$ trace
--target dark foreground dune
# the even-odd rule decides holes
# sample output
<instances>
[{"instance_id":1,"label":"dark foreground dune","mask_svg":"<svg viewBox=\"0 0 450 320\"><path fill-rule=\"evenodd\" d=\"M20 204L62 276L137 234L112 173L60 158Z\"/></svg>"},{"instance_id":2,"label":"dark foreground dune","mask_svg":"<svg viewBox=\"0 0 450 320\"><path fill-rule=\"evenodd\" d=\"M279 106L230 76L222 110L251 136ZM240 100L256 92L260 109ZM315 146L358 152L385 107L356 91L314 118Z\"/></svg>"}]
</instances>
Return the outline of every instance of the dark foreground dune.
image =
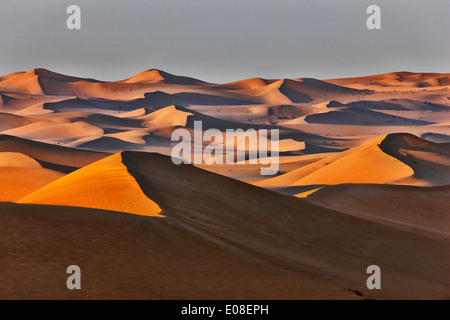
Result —
<instances>
[{"instance_id":1,"label":"dark foreground dune","mask_svg":"<svg viewBox=\"0 0 450 320\"><path fill-rule=\"evenodd\" d=\"M144 217L122 213L70 207L4 203L0 205L0 246L2 254L0 261L0 298L50 298L227 299L315 299L340 298L345 299L378 298L391 299L426 298L441 299L448 298L450 256L448 233L441 233L404 226L398 228L388 223L370 221L363 218L323 208L299 199L256 187L202 170L189 165L175 166L168 157L156 154L123 152L122 162L147 196L161 206L164 217ZM66 267L73 264L82 267L82 290L74 292L66 289ZM369 291L366 287L366 268L374 263L382 269L382 290ZM363 297L354 294L352 290L361 292Z\"/></svg>"}]
</instances>

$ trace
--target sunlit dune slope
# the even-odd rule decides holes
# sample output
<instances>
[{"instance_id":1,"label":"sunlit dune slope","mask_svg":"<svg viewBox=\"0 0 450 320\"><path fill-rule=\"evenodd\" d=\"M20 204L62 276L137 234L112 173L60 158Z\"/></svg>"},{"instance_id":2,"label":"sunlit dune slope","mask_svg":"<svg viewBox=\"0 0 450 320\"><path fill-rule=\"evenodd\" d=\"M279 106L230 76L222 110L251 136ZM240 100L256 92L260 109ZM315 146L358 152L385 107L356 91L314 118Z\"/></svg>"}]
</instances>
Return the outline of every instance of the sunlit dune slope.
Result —
<instances>
[{"instance_id":1,"label":"sunlit dune slope","mask_svg":"<svg viewBox=\"0 0 450 320\"><path fill-rule=\"evenodd\" d=\"M27 139L44 140L48 139L53 141L72 141L78 138L89 136L101 136L105 132L101 129L83 121L65 124L59 124L44 122L38 122L2 132L7 135L11 135Z\"/></svg>"},{"instance_id":2,"label":"sunlit dune slope","mask_svg":"<svg viewBox=\"0 0 450 320\"><path fill-rule=\"evenodd\" d=\"M144 195L139 185L133 176L129 174L127 167L123 164L121 154L116 154L78 170L34 192L18 201L18 203L29 203L59 205L81 207L85 207L130 213L151 216L157 216L161 211L158 205L153 201Z\"/></svg>"},{"instance_id":3,"label":"sunlit dune slope","mask_svg":"<svg viewBox=\"0 0 450 320\"><path fill-rule=\"evenodd\" d=\"M412 176L415 172L407 165L385 153L380 149L379 144L386 138L382 136L371 140L357 147L326 158L319 161L284 174L280 176L268 179L258 183L261 186L283 186L314 185L350 183L383 183L392 182L402 178Z\"/></svg>"},{"instance_id":4,"label":"sunlit dune slope","mask_svg":"<svg viewBox=\"0 0 450 320\"><path fill-rule=\"evenodd\" d=\"M51 170L43 168L37 161L30 157L21 153L5 152L0 152L0 201L16 201L63 176L65 174Z\"/></svg>"},{"instance_id":5,"label":"sunlit dune slope","mask_svg":"<svg viewBox=\"0 0 450 320\"><path fill-rule=\"evenodd\" d=\"M37 161L30 157L21 153L7 152L0 152L0 167L19 167L38 168L42 168L42 167Z\"/></svg>"}]
</instances>

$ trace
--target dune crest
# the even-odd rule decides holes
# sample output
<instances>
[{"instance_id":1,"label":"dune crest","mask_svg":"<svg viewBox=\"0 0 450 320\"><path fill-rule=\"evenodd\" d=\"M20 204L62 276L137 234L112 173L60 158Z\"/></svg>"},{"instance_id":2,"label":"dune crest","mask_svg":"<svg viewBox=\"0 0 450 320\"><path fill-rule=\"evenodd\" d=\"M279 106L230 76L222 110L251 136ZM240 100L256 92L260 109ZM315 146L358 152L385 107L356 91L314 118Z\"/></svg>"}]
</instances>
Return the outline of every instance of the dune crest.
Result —
<instances>
[{"instance_id":1,"label":"dune crest","mask_svg":"<svg viewBox=\"0 0 450 320\"><path fill-rule=\"evenodd\" d=\"M48 185L17 201L19 203L29 203L81 207L117 211L139 215L152 216L160 216L161 208L144 194L133 176L129 173L127 168L122 162L122 154L116 154L80 169Z\"/></svg>"},{"instance_id":2,"label":"dune crest","mask_svg":"<svg viewBox=\"0 0 450 320\"><path fill-rule=\"evenodd\" d=\"M37 168L42 168L42 166L34 159L26 155L21 153L9 152L0 152L0 167L14 167Z\"/></svg>"},{"instance_id":3,"label":"dune crest","mask_svg":"<svg viewBox=\"0 0 450 320\"><path fill-rule=\"evenodd\" d=\"M265 186L289 186L312 185L331 185L345 183L384 183L393 182L399 179L411 176L415 173L410 167L385 153L377 146L386 138L383 136L371 140L358 147L340 153L311 164L292 171L283 175L260 182L256 185Z\"/></svg>"}]
</instances>

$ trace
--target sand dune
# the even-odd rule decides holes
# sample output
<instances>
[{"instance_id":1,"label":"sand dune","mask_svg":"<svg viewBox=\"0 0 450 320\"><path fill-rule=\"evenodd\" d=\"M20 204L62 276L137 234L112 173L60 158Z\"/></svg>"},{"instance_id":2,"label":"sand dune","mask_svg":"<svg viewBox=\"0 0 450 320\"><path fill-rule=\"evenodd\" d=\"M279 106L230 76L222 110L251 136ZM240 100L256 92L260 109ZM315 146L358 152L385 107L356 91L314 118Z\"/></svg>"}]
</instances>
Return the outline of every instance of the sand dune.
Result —
<instances>
[{"instance_id":1,"label":"sand dune","mask_svg":"<svg viewBox=\"0 0 450 320\"><path fill-rule=\"evenodd\" d=\"M258 96L261 100L261 102L268 104L274 104L281 103L279 104L302 103L311 102L312 98L307 94L300 91L297 87L295 82L291 80L283 79L284 80L279 80L268 85L266 87L242 91L239 91L247 95Z\"/></svg>"},{"instance_id":2,"label":"sand dune","mask_svg":"<svg viewBox=\"0 0 450 320\"><path fill-rule=\"evenodd\" d=\"M38 75L36 70L32 70L28 72L15 73L15 75L11 75L7 76L5 80L0 81L0 90L7 92L18 92L27 94L44 95L45 93L39 82Z\"/></svg>"},{"instance_id":3,"label":"sand dune","mask_svg":"<svg viewBox=\"0 0 450 320\"><path fill-rule=\"evenodd\" d=\"M0 152L0 201L16 201L36 190L61 177L65 175L59 172L43 168L39 162L32 158L21 153L9 152Z\"/></svg>"},{"instance_id":4,"label":"sand dune","mask_svg":"<svg viewBox=\"0 0 450 320\"><path fill-rule=\"evenodd\" d=\"M18 203L26 203L45 204L83 207L116 211L151 216L158 216L160 211L159 206L153 201L145 196L133 176L128 173L127 167L123 165L121 155L118 154L104 159L76 171L30 194L18 201Z\"/></svg>"},{"instance_id":5,"label":"sand dune","mask_svg":"<svg viewBox=\"0 0 450 320\"><path fill-rule=\"evenodd\" d=\"M355 148L325 158L321 160L294 170L280 176L269 179L256 183L261 186L290 186L313 185L332 185L346 183L389 183L428 186L436 186L450 184L450 165L449 148L447 144L438 144L430 142L409 134L389 134L369 141Z\"/></svg>"},{"instance_id":6,"label":"sand dune","mask_svg":"<svg viewBox=\"0 0 450 320\"><path fill-rule=\"evenodd\" d=\"M143 126L157 129L167 127L185 126L188 120L188 116L193 115L193 113L189 112L186 109L172 105L151 113L147 115L137 118L144 121Z\"/></svg>"},{"instance_id":7,"label":"sand dune","mask_svg":"<svg viewBox=\"0 0 450 320\"><path fill-rule=\"evenodd\" d=\"M338 125L358 125L381 126L411 126L428 125L432 123L421 120L410 119L398 116L385 114L384 113L363 109L356 107L341 107L337 110L329 111L325 113L319 113L306 116L305 121L309 123L340 124Z\"/></svg>"},{"instance_id":8,"label":"sand dune","mask_svg":"<svg viewBox=\"0 0 450 320\"><path fill-rule=\"evenodd\" d=\"M231 87L224 85L224 88L228 89L237 87L240 90L235 90L234 92L250 96L258 97L261 103L272 104L308 103L313 101L320 102L338 94L342 96L350 95L363 94L359 90L351 89L314 79L305 78L303 79L295 79L267 80L263 81L255 79L246 80L239 85L237 83L231 84ZM263 83L268 83L264 86L259 86ZM244 84L248 83L248 89ZM245 89L240 89L242 87Z\"/></svg>"},{"instance_id":9,"label":"sand dune","mask_svg":"<svg viewBox=\"0 0 450 320\"><path fill-rule=\"evenodd\" d=\"M411 167L414 171L414 176L406 178L398 182L409 183L428 186L435 185L441 185L450 184L450 144L439 144L427 141L410 134L390 134L380 144L380 149Z\"/></svg>"},{"instance_id":10,"label":"sand dune","mask_svg":"<svg viewBox=\"0 0 450 320\"><path fill-rule=\"evenodd\" d=\"M318 191L307 197L308 201L328 208L358 216L367 215L378 221L376 218L380 218L389 221L393 221L417 228L422 228L438 232L447 233L450 229L450 220L448 202L450 195L450 186L424 188L409 186L376 185L346 184L342 185L325 187Z\"/></svg>"},{"instance_id":11,"label":"sand dune","mask_svg":"<svg viewBox=\"0 0 450 320\"><path fill-rule=\"evenodd\" d=\"M121 81L106 82L63 75L41 68L0 77L0 131L10 135L0 135L0 201L15 201L19 203L0 203L0 288L0 298L58 298L249 299L449 299L449 225L447 203L450 180L450 148L447 142L450 114L448 74L414 73L401 72L364 77L321 81L314 79L250 79L224 84L214 84L151 69ZM243 162L231 165L174 165L168 156L174 144L170 138L174 129L184 128L193 134L195 121L202 121L202 132L208 129L278 129L280 134L280 175L268 179L260 174L260 166ZM66 267L73 264L81 265L83 290L76 292L66 290ZM366 267L374 264L381 266L383 289L370 291L366 287Z\"/></svg>"},{"instance_id":12,"label":"sand dune","mask_svg":"<svg viewBox=\"0 0 450 320\"><path fill-rule=\"evenodd\" d=\"M97 99L89 99L77 97L78 98L71 98L60 101L46 103L44 106L45 109L60 113L65 112L93 112L101 114L105 114L118 115L125 112L125 113L134 111L142 108L142 104L134 100L128 101L105 100Z\"/></svg>"},{"instance_id":13,"label":"sand dune","mask_svg":"<svg viewBox=\"0 0 450 320\"><path fill-rule=\"evenodd\" d=\"M34 95L51 95L73 97L73 96L82 97L107 98L122 96L126 95L129 98L143 95L145 89L142 91L138 90L143 86L138 84L132 84L112 82L104 82L92 79L73 77L67 76L44 69L34 69L27 72L22 72L2 78L0 82L0 92L15 93L22 93Z\"/></svg>"},{"instance_id":14,"label":"sand dune","mask_svg":"<svg viewBox=\"0 0 450 320\"><path fill-rule=\"evenodd\" d=\"M380 87L378 88L389 87L421 87L444 86L450 85L450 79L449 74L441 73L428 73L396 72L390 73L370 76L350 78L324 80L330 83L338 85L356 88L373 88Z\"/></svg>"},{"instance_id":15,"label":"sand dune","mask_svg":"<svg viewBox=\"0 0 450 320\"><path fill-rule=\"evenodd\" d=\"M4 131L2 133L7 135L11 135L23 138L29 138L37 140L52 140L56 142L68 141L72 141L78 138L89 136L103 136L104 131L101 129L85 122L80 121L75 123L65 124L55 124L47 122L37 122L22 127Z\"/></svg>"},{"instance_id":16,"label":"sand dune","mask_svg":"<svg viewBox=\"0 0 450 320\"><path fill-rule=\"evenodd\" d=\"M448 106L427 102L419 101L408 99L389 99L381 101L371 101L365 100L355 101L348 103L348 105L360 108L375 110L399 110L422 111L439 111L448 110Z\"/></svg>"},{"instance_id":17,"label":"sand dune","mask_svg":"<svg viewBox=\"0 0 450 320\"><path fill-rule=\"evenodd\" d=\"M333 184L350 183L386 183L395 181L402 178L412 176L414 172L409 166L399 161L382 151L379 145L386 137L380 137L369 141L360 146L326 158L314 163L292 171L283 175L260 182L258 185L263 186L284 186Z\"/></svg>"},{"instance_id":18,"label":"sand dune","mask_svg":"<svg viewBox=\"0 0 450 320\"><path fill-rule=\"evenodd\" d=\"M264 99L242 94L230 92L209 91L203 92L192 92L168 93L160 91L157 91L145 93L145 97L142 101L147 101L151 106L158 107L166 107L172 105L177 105L187 107L195 105L220 106L243 105L259 103L263 103Z\"/></svg>"},{"instance_id":19,"label":"sand dune","mask_svg":"<svg viewBox=\"0 0 450 320\"><path fill-rule=\"evenodd\" d=\"M110 154L99 152L80 150L32 141L5 135L0 135L0 152L11 152L22 153L36 159L43 167L67 173L97 161L104 158Z\"/></svg>"},{"instance_id":20,"label":"sand dune","mask_svg":"<svg viewBox=\"0 0 450 320\"><path fill-rule=\"evenodd\" d=\"M7 242L0 242L1 249L8 257L8 266L0 275L1 297L80 298L157 298L161 299L206 298L224 299L305 298L314 299L323 298L362 299L351 291L358 290L367 298L444 298L448 296L449 272L448 241L445 236L410 227L395 228L386 223L373 222L316 206L302 200L279 194L207 172L188 165L175 166L168 157L155 154L126 152L104 160L123 164L147 196L151 196L161 207L165 218L146 217L71 207L1 204L0 229L7 239L14 233L16 246L29 250L19 253ZM65 274L56 270L77 262L83 270L83 290L75 293L65 289ZM365 286L367 266L376 263L383 267L383 290L368 291ZM37 266L32 274L23 271L31 263ZM27 286L17 286L18 274L26 282ZM30 249L45 247L45 251Z\"/></svg>"},{"instance_id":21,"label":"sand dune","mask_svg":"<svg viewBox=\"0 0 450 320\"><path fill-rule=\"evenodd\" d=\"M32 124L40 120L42 124L26 127L17 120L7 120L13 125L4 128L8 134L74 147L94 149L104 141L111 149L100 148L105 151L137 150L156 151L161 147L170 148L169 131L170 125L183 125L190 128L195 120L203 121L206 129L210 128L227 129L272 126L276 125L291 128L283 130L282 140L298 140L306 139L303 153L343 151L356 145L359 141L392 132L391 127L414 126L409 131L420 136L425 133L444 134L445 126L450 116L445 87L427 87L426 91L416 91L412 97L410 91L388 91L358 90L341 85L308 78L286 79L268 79L254 78L226 84L211 84L187 77L176 76L157 69L151 69L122 81L106 82L62 75L43 69L35 69L28 72L18 73L3 77L0 83L1 111L22 116L22 121ZM415 74L411 79L425 79L437 78L436 74ZM402 75L403 79L388 74L384 79L406 82L409 76ZM185 122L184 116L178 118L173 108L191 114ZM82 130L75 123L86 123L93 126ZM335 109L326 108L336 103L332 101L339 101L340 105ZM425 130L425 125L434 124L430 130ZM34 92L32 82L40 86ZM332 124L341 124L340 128L334 128ZM340 131L339 136L333 132Z\"/></svg>"},{"instance_id":22,"label":"sand dune","mask_svg":"<svg viewBox=\"0 0 450 320\"><path fill-rule=\"evenodd\" d=\"M41 95L34 95L19 93L10 93L6 94L0 94L1 97L0 102L0 111L3 113L7 113L22 116L29 116L47 114L51 113L53 111L44 109L44 104L46 103L62 101L68 98L66 97L51 96Z\"/></svg>"},{"instance_id":23,"label":"sand dune","mask_svg":"<svg viewBox=\"0 0 450 320\"><path fill-rule=\"evenodd\" d=\"M63 173L53 170L43 168L27 167L0 167L0 202L12 202L17 201L31 193L64 176Z\"/></svg>"},{"instance_id":24,"label":"sand dune","mask_svg":"<svg viewBox=\"0 0 450 320\"><path fill-rule=\"evenodd\" d=\"M21 153L7 152L0 152L0 167L17 167L42 168L42 166L37 161L30 157L26 155Z\"/></svg>"},{"instance_id":25,"label":"sand dune","mask_svg":"<svg viewBox=\"0 0 450 320\"><path fill-rule=\"evenodd\" d=\"M91 138L80 139L73 142L68 146L82 149L93 150L97 150L107 152L117 152L125 150L141 150L145 147L141 145L141 141L137 142L133 142L128 139L122 139L119 133L114 136L107 136L93 139ZM139 139L139 140L143 139L143 133L142 135L134 137L134 140Z\"/></svg>"},{"instance_id":26,"label":"sand dune","mask_svg":"<svg viewBox=\"0 0 450 320\"><path fill-rule=\"evenodd\" d=\"M421 138L432 142L439 143L450 143L450 135L433 133L430 132L422 134Z\"/></svg>"},{"instance_id":27,"label":"sand dune","mask_svg":"<svg viewBox=\"0 0 450 320\"><path fill-rule=\"evenodd\" d=\"M190 85L194 85L203 84L204 82L197 79L192 78L188 77L178 76L156 69L149 69L151 70L144 71L138 74L126 79L118 82L125 83L146 83L163 82L169 84Z\"/></svg>"},{"instance_id":28,"label":"sand dune","mask_svg":"<svg viewBox=\"0 0 450 320\"><path fill-rule=\"evenodd\" d=\"M253 78L249 79L243 80L233 82L231 83L220 85L220 89L221 88L229 90L236 90L255 89L263 87L264 87L270 84L271 82L270 80L259 78Z\"/></svg>"},{"instance_id":29,"label":"sand dune","mask_svg":"<svg viewBox=\"0 0 450 320\"><path fill-rule=\"evenodd\" d=\"M36 120L5 113L0 113L0 132L29 125L34 123L37 121Z\"/></svg>"}]
</instances>

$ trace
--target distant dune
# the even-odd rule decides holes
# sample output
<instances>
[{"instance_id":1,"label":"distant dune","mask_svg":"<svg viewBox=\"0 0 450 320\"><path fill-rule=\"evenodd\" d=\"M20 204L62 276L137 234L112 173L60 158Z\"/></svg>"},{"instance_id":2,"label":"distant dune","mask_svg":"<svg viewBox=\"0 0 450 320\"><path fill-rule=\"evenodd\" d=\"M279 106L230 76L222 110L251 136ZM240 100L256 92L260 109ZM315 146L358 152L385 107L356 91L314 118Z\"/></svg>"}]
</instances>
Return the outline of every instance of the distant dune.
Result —
<instances>
[{"instance_id":1,"label":"distant dune","mask_svg":"<svg viewBox=\"0 0 450 320\"><path fill-rule=\"evenodd\" d=\"M333 84L347 86L355 88L370 87L370 88L377 87L422 87L445 86L450 85L450 78L449 74L441 73L425 73L399 72L390 73L370 76L327 80L326 81Z\"/></svg>"},{"instance_id":2,"label":"distant dune","mask_svg":"<svg viewBox=\"0 0 450 320\"><path fill-rule=\"evenodd\" d=\"M189 85L193 85L204 84L204 82L193 78L180 76L176 76L158 69L152 69L145 71L126 79L118 82L125 83L146 83L163 82L169 84Z\"/></svg>"},{"instance_id":3,"label":"distant dune","mask_svg":"<svg viewBox=\"0 0 450 320\"><path fill-rule=\"evenodd\" d=\"M349 107L345 108L339 108L339 110L335 110L324 113L320 113L306 116L305 121L309 123L337 124L342 125L358 125L381 126L413 126L428 125L432 123L430 122L419 120L403 118L398 116L390 115L370 110L367 110L355 107Z\"/></svg>"},{"instance_id":4,"label":"distant dune","mask_svg":"<svg viewBox=\"0 0 450 320\"><path fill-rule=\"evenodd\" d=\"M390 183L420 185L441 185L450 184L450 177L449 173L450 167L449 146L426 141L412 135L404 134L393 134L385 137L377 138L357 147L323 159L280 176L257 183L261 186L287 186L335 184L348 183Z\"/></svg>"}]
</instances>

